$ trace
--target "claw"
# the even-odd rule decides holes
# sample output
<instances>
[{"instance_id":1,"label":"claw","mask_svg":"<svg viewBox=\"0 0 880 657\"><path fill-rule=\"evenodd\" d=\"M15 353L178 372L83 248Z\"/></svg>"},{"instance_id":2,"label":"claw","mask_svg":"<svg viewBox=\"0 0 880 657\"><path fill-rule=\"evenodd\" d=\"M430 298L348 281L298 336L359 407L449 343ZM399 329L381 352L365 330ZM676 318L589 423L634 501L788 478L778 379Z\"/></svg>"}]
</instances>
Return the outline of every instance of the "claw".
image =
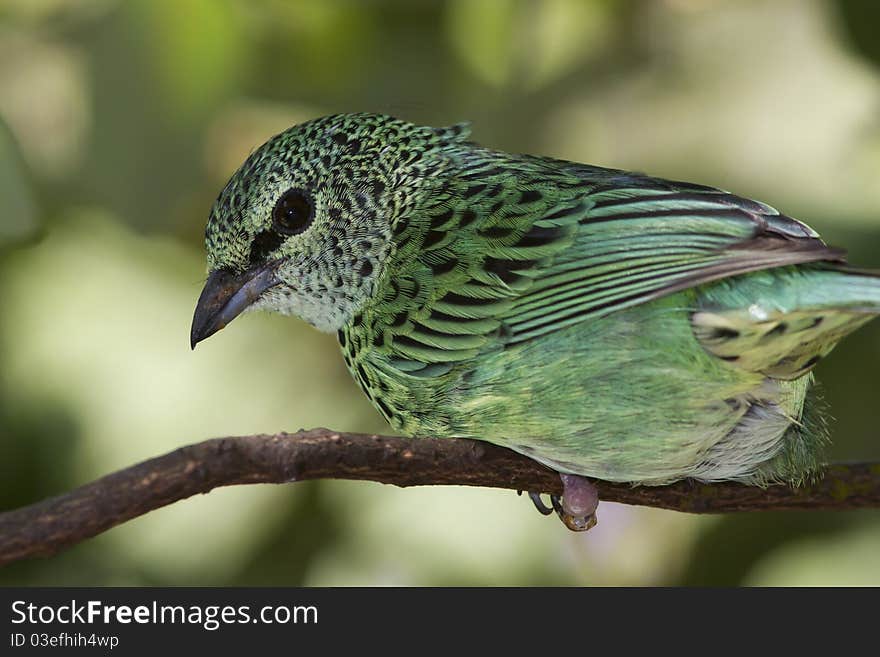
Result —
<instances>
[{"instance_id":1,"label":"claw","mask_svg":"<svg viewBox=\"0 0 880 657\"><path fill-rule=\"evenodd\" d=\"M565 511L563 504L563 496L551 495L550 497L553 509L566 527L573 531L585 531L591 528L597 524L597 520L595 512L587 515L575 515Z\"/></svg>"},{"instance_id":2,"label":"claw","mask_svg":"<svg viewBox=\"0 0 880 657\"><path fill-rule=\"evenodd\" d=\"M528 494L536 509L543 515L549 515L555 511L567 528L573 531L584 531L588 530L597 524L596 511L598 504L598 492L591 482L584 477L566 474L560 474L563 485L563 495L550 495L552 508L545 506L540 493L530 492Z\"/></svg>"},{"instance_id":3,"label":"claw","mask_svg":"<svg viewBox=\"0 0 880 657\"><path fill-rule=\"evenodd\" d=\"M563 523L569 530L577 532L586 531L597 525L597 518L595 513L588 516L579 517L566 514L558 514Z\"/></svg>"},{"instance_id":4,"label":"claw","mask_svg":"<svg viewBox=\"0 0 880 657\"><path fill-rule=\"evenodd\" d=\"M543 515L550 515L554 509L546 506L541 498L541 493L529 492L528 495L537 510ZM551 498L552 501L552 495Z\"/></svg>"}]
</instances>

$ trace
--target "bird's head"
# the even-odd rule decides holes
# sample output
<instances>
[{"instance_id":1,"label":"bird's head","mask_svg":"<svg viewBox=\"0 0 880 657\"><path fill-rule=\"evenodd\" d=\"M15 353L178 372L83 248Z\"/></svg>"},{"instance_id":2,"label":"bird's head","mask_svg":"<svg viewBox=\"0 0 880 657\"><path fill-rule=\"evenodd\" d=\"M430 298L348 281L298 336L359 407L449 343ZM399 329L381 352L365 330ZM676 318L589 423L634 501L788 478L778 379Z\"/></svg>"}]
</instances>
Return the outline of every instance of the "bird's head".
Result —
<instances>
[{"instance_id":1,"label":"bird's head","mask_svg":"<svg viewBox=\"0 0 880 657\"><path fill-rule=\"evenodd\" d=\"M392 231L397 221L404 221L432 177L425 172L441 168L444 150L465 136L464 126L437 129L418 126L386 116L367 114L328 116L296 126L276 136L257 149L233 175L212 207L206 231L209 276L197 305L191 331L192 346L221 329L246 309L266 309L299 317L326 332L341 328L366 302L392 248Z\"/></svg>"}]
</instances>

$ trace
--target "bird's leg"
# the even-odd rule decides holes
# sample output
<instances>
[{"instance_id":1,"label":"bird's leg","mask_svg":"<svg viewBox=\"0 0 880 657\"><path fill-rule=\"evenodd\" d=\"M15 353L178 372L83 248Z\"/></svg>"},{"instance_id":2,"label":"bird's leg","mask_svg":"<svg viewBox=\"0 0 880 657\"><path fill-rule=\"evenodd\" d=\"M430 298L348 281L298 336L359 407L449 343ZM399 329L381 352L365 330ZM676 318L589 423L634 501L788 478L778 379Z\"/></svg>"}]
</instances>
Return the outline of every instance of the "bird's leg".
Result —
<instances>
[{"instance_id":1,"label":"bird's leg","mask_svg":"<svg viewBox=\"0 0 880 657\"><path fill-rule=\"evenodd\" d=\"M565 525L572 531L584 531L588 530L597 524L596 512L599 501L598 489L586 478L581 476L561 473L560 475L563 485L563 494L559 502L557 513Z\"/></svg>"},{"instance_id":2,"label":"bird's leg","mask_svg":"<svg viewBox=\"0 0 880 657\"><path fill-rule=\"evenodd\" d=\"M581 476L559 473L563 484L563 496L551 495L552 510L543 503L539 493L530 492L529 496L538 511L547 516L554 510L566 526L573 531L586 531L597 524L596 511L599 501L597 488L586 478Z\"/></svg>"}]
</instances>

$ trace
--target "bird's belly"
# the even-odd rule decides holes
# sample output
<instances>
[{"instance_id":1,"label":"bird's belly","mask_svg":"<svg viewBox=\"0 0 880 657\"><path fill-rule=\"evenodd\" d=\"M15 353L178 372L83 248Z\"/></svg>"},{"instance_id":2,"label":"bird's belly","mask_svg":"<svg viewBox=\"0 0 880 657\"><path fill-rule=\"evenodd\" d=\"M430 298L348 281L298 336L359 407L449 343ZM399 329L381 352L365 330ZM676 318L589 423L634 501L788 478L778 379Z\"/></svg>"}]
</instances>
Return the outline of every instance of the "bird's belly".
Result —
<instances>
[{"instance_id":1,"label":"bird's belly","mask_svg":"<svg viewBox=\"0 0 880 657\"><path fill-rule=\"evenodd\" d=\"M447 395L443 431L450 435L478 438L504 445L559 470L616 481L661 483L691 476L705 480L747 479L757 466L778 452L786 431L801 413L807 381L779 382L734 367L707 353L694 338L687 312L680 307L692 298L682 293L645 306L584 323L514 347L482 355Z\"/></svg>"}]
</instances>

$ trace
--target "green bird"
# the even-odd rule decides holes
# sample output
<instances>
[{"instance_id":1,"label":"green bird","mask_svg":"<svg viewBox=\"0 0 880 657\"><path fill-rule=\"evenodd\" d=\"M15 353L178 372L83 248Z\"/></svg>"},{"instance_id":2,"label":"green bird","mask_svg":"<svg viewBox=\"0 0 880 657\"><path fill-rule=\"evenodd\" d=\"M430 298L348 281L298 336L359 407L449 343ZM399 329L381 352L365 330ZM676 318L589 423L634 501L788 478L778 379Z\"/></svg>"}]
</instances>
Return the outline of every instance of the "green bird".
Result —
<instances>
[{"instance_id":1,"label":"green bird","mask_svg":"<svg viewBox=\"0 0 880 657\"><path fill-rule=\"evenodd\" d=\"M193 347L246 310L261 309L297 316L322 331L336 333L346 365L367 396L393 428L408 435L474 438L511 448L561 473L564 495L552 498L554 508L571 529L593 526L598 496L586 477L654 486L682 479L798 484L818 474L828 436L812 387L812 369L844 336L880 314L880 276L848 267L842 250L828 247L812 229L765 204L710 187L544 157L510 154L472 143L467 126L423 127L380 114L347 114L311 120L275 136L250 155L225 186L212 209L205 234L209 276L196 308L190 338ZM532 493L539 510L551 511Z\"/></svg>"}]
</instances>

